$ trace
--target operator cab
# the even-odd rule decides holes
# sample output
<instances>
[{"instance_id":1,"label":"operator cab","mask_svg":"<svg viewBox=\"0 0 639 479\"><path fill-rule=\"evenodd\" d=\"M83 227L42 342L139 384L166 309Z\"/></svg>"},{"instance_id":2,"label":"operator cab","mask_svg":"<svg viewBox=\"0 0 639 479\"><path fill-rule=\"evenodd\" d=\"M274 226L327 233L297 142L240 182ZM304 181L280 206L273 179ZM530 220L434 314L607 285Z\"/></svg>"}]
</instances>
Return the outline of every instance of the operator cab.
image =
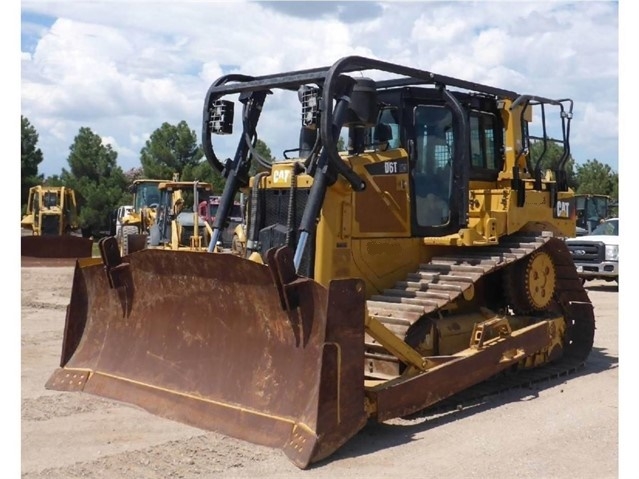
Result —
<instances>
[{"instance_id":1,"label":"operator cab","mask_svg":"<svg viewBox=\"0 0 639 479\"><path fill-rule=\"evenodd\" d=\"M504 164L503 127L495 99L489 96L452 92L452 98L446 97L437 89L410 87L378 91L380 107L377 124L371 131L372 145L382 145L382 150L400 147L405 149L409 156L409 173L411 186L412 236L443 236L456 232L466 224L467 198L470 181L495 181Z\"/></svg>"},{"instance_id":2,"label":"operator cab","mask_svg":"<svg viewBox=\"0 0 639 479\"><path fill-rule=\"evenodd\" d=\"M60 205L60 196L59 192L53 191L46 191L43 195L42 203L44 208L53 208Z\"/></svg>"},{"instance_id":3,"label":"operator cab","mask_svg":"<svg viewBox=\"0 0 639 479\"><path fill-rule=\"evenodd\" d=\"M159 182L155 181L146 182L142 181L132 186L132 193L135 193L135 199L134 210L139 211L143 208L148 207L155 208L160 202Z\"/></svg>"}]
</instances>

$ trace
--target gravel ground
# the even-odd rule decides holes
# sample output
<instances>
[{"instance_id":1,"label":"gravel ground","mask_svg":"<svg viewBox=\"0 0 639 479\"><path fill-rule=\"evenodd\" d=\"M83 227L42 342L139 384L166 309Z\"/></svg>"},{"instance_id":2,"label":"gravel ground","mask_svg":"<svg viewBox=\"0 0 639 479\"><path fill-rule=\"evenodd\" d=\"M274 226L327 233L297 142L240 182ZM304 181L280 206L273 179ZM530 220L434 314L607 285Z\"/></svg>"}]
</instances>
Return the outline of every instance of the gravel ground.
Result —
<instances>
[{"instance_id":1,"label":"gravel ground","mask_svg":"<svg viewBox=\"0 0 639 479\"><path fill-rule=\"evenodd\" d=\"M597 282L586 283L595 308L597 327L594 348L585 367L574 375L490 398L476 407L439 415L421 416L411 420L397 420L384 424L371 424L328 459L303 472L293 466L282 452L240 441L154 416L136 407L81 393L66 393L46 390L43 385L58 365L66 306L69 299L73 269L67 265L52 267L23 265L21 271L21 476L26 479L91 478L225 478L376 477L496 478L603 479L619 477L618 312L617 284Z\"/></svg>"}]
</instances>

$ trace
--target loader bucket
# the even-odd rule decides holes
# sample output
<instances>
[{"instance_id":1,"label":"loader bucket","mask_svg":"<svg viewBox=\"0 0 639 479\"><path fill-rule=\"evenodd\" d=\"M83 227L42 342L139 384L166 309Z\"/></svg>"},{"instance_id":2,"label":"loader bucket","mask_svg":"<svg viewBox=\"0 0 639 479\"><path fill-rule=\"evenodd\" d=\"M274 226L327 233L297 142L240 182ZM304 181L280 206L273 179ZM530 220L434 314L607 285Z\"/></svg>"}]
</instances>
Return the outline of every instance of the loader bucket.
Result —
<instances>
[{"instance_id":1,"label":"loader bucket","mask_svg":"<svg viewBox=\"0 0 639 479\"><path fill-rule=\"evenodd\" d=\"M229 254L144 249L106 265L95 260L77 261L63 339L61 365L45 385L50 389L85 392L138 405L154 414L270 447L280 448L300 469L331 454L365 425L367 418L364 407L364 289L360 280L336 280L328 288L294 274L291 250L287 248L272 252L269 267Z\"/></svg>"},{"instance_id":2,"label":"loader bucket","mask_svg":"<svg viewBox=\"0 0 639 479\"><path fill-rule=\"evenodd\" d=\"M83 258L92 257L93 239L70 235L48 236L21 236L21 256L44 258Z\"/></svg>"}]
</instances>

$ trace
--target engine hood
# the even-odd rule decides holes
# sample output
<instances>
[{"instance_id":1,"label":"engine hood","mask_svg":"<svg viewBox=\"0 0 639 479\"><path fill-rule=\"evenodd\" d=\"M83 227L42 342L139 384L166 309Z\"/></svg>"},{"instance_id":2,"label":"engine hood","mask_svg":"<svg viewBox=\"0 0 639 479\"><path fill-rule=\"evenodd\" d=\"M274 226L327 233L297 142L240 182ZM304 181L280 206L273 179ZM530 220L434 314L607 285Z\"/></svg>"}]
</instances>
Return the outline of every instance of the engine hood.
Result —
<instances>
[{"instance_id":1,"label":"engine hood","mask_svg":"<svg viewBox=\"0 0 639 479\"><path fill-rule=\"evenodd\" d=\"M566 239L566 243L573 243L596 242L602 242L608 245L619 245L619 236L609 235L586 235L573 238Z\"/></svg>"}]
</instances>

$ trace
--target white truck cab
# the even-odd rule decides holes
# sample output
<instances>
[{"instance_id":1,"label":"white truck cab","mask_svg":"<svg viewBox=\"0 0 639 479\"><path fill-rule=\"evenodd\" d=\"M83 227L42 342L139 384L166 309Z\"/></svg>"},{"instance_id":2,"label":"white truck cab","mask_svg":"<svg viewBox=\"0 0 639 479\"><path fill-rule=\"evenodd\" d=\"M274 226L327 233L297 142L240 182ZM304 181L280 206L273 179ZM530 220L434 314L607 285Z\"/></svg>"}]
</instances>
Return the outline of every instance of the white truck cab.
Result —
<instances>
[{"instance_id":1,"label":"white truck cab","mask_svg":"<svg viewBox=\"0 0 639 479\"><path fill-rule=\"evenodd\" d=\"M598 279L619 282L619 218L611 218L602 221L590 234L566 239L566 243L572 255L578 274L583 281Z\"/></svg>"},{"instance_id":2,"label":"white truck cab","mask_svg":"<svg viewBox=\"0 0 639 479\"><path fill-rule=\"evenodd\" d=\"M115 237L119 237L120 232L122 225L122 218L129 214L133 211L133 205L123 205L118 207L116 215L116 224Z\"/></svg>"}]
</instances>

